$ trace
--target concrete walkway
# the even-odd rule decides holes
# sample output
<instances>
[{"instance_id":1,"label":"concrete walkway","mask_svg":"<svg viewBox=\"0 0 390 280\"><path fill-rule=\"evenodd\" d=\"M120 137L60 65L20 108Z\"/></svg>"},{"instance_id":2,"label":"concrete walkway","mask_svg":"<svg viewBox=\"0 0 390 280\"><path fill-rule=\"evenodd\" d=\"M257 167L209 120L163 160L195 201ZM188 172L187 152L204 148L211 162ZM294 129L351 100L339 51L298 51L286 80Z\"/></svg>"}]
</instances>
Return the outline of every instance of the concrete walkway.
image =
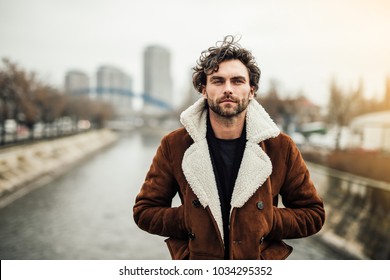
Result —
<instances>
[{"instance_id":1,"label":"concrete walkway","mask_svg":"<svg viewBox=\"0 0 390 280\"><path fill-rule=\"evenodd\" d=\"M43 141L31 144L17 146L0 150L0 208L5 206L32 189L47 183L65 173L76 164L98 151L108 146L117 140L117 136L114 132L104 129L102 130L95 130L75 135L54 140Z\"/></svg>"}]
</instances>

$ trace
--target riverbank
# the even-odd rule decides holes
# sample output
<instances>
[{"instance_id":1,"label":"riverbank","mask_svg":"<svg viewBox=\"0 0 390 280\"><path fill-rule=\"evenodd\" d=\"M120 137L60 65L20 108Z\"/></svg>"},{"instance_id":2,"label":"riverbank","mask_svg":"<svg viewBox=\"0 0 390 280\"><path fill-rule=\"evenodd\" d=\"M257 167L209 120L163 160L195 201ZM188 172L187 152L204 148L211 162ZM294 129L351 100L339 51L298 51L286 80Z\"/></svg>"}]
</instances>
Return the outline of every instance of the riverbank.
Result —
<instances>
[{"instance_id":1,"label":"riverbank","mask_svg":"<svg viewBox=\"0 0 390 280\"><path fill-rule=\"evenodd\" d=\"M307 162L308 167L312 178L320 195L323 199L326 213L326 218L324 226L317 236L323 241L341 252L345 252L358 259L389 259L390 255L390 238L389 234L390 226L390 221L387 216L390 210L390 183L359 176L333 169L325 166Z\"/></svg>"},{"instance_id":2,"label":"riverbank","mask_svg":"<svg viewBox=\"0 0 390 280\"><path fill-rule=\"evenodd\" d=\"M104 129L91 131L63 138L7 148L0 150L0 208L5 206L33 189L43 185L57 178L68 171L73 168L79 163L101 150L113 144L118 138L117 134L109 130Z\"/></svg>"},{"instance_id":3,"label":"riverbank","mask_svg":"<svg viewBox=\"0 0 390 280\"><path fill-rule=\"evenodd\" d=\"M322 151L319 149L305 149L302 153L305 160L337 170L363 177L385 182L390 183L390 156L388 153L384 153L371 151L353 150L331 151Z\"/></svg>"}]
</instances>

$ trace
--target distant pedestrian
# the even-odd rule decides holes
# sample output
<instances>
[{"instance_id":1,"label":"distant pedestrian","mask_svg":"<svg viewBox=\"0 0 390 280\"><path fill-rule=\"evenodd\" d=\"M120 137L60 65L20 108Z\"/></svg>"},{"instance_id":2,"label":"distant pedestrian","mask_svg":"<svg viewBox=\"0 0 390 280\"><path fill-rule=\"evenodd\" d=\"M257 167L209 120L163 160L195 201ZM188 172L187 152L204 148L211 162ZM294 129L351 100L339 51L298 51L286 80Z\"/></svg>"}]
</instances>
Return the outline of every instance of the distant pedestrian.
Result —
<instances>
[{"instance_id":1,"label":"distant pedestrian","mask_svg":"<svg viewBox=\"0 0 390 280\"><path fill-rule=\"evenodd\" d=\"M298 149L290 137L280 132L277 126L258 102L254 99L260 78L260 71L251 52L241 47L232 35L202 53L194 70L193 85L204 96L181 114L181 123L185 126L170 133L163 138L134 205L134 219L140 228L150 233L168 237L166 241L173 259L286 259L293 249L282 239L302 238L317 233L323 226L325 215L323 204L312 182L307 168ZM182 204L177 207L171 207L172 198L178 193ZM277 208L280 194L284 206Z\"/></svg>"}]
</instances>

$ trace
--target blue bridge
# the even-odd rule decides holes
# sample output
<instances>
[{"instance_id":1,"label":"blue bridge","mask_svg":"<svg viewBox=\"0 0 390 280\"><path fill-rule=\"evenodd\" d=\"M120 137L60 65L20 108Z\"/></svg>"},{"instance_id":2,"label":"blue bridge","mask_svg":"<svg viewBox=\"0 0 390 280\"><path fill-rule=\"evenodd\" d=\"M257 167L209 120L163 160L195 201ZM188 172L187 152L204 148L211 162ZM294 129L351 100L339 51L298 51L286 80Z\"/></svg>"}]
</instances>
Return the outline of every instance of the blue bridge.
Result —
<instances>
[{"instance_id":1,"label":"blue bridge","mask_svg":"<svg viewBox=\"0 0 390 280\"><path fill-rule=\"evenodd\" d=\"M85 96L91 93L95 93L99 96L104 94L124 96L131 98L138 98L142 100L146 104L152 105L169 111L173 109L171 104L152 96L148 93L143 93L137 94L133 91L128 89L122 88L97 87L93 87L89 88L85 88L77 90L72 91L71 94L75 96Z\"/></svg>"}]
</instances>

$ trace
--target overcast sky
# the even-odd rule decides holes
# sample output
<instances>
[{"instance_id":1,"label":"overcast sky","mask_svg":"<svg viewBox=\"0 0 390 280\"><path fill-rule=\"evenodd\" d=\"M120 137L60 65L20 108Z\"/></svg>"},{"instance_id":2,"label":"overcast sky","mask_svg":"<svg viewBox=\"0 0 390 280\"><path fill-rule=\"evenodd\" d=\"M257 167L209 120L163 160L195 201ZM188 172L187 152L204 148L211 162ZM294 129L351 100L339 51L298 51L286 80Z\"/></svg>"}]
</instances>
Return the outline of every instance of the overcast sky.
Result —
<instances>
[{"instance_id":1,"label":"overcast sky","mask_svg":"<svg viewBox=\"0 0 390 280\"><path fill-rule=\"evenodd\" d=\"M323 105L327 104L330 80L334 77L344 89L357 87L359 80L363 80L366 96L382 98L385 88L385 79L390 76L390 0L384 0L306 0L287 1L277 0L168 0L162 1L142 0L138 1L126 0L0 0L0 58L7 57L29 71L36 71L42 80L59 87L63 86L65 72L74 68L93 76L100 65L107 64L117 66L133 77L135 90L142 92L142 54L145 47L151 44L160 44L171 50L172 58L171 74L174 82L175 92L178 97L190 84L190 68L194 66L201 51L211 46L228 34L241 35L241 45L251 50L257 59L262 74L259 94L266 92L272 79L277 81L284 95L293 95L301 91L317 104Z\"/></svg>"}]
</instances>

